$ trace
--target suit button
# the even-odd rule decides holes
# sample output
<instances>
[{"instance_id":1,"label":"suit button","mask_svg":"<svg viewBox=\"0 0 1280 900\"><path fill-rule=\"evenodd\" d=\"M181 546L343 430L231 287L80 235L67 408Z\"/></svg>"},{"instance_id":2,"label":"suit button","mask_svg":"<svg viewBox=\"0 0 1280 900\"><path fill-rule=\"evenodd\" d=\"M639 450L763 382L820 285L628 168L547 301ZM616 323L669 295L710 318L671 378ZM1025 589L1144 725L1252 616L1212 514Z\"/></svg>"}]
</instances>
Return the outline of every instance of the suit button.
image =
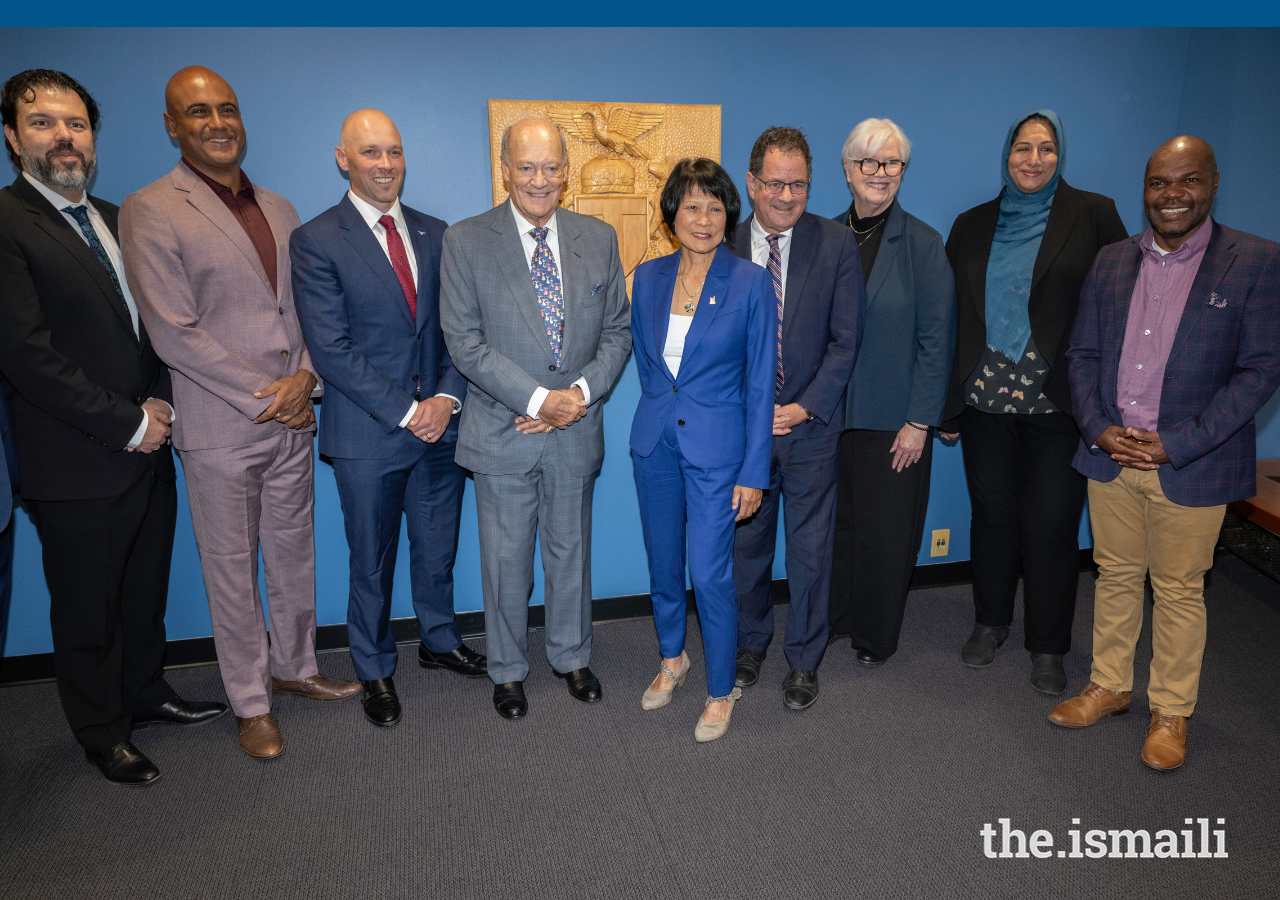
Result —
<instances>
[{"instance_id":1,"label":"suit button","mask_svg":"<svg viewBox=\"0 0 1280 900\"><path fill-rule=\"evenodd\" d=\"M284 311L282 307L278 307L278 311L280 315L284 315Z\"/></svg>"},{"instance_id":2,"label":"suit button","mask_svg":"<svg viewBox=\"0 0 1280 900\"><path fill-rule=\"evenodd\" d=\"M556 367L555 365L551 365L548 367L550 372L551 371L556 371Z\"/></svg>"},{"instance_id":3,"label":"suit button","mask_svg":"<svg viewBox=\"0 0 1280 900\"><path fill-rule=\"evenodd\" d=\"M412 375L413 381L418 382L420 377L416 374Z\"/></svg>"},{"instance_id":4,"label":"suit button","mask_svg":"<svg viewBox=\"0 0 1280 900\"><path fill-rule=\"evenodd\" d=\"M673 386L673 392L678 392L678 387L674 385Z\"/></svg>"},{"instance_id":5,"label":"suit button","mask_svg":"<svg viewBox=\"0 0 1280 900\"><path fill-rule=\"evenodd\" d=\"M374 414L370 413L368 414L371 419L375 419L376 422L376 417Z\"/></svg>"},{"instance_id":6,"label":"suit button","mask_svg":"<svg viewBox=\"0 0 1280 900\"><path fill-rule=\"evenodd\" d=\"M678 420L677 425L682 427L685 425L685 421L683 419L679 419L681 420Z\"/></svg>"},{"instance_id":7,"label":"suit button","mask_svg":"<svg viewBox=\"0 0 1280 900\"><path fill-rule=\"evenodd\" d=\"M281 356L287 358L289 354L290 353L286 350L282 350L280 353Z\"/></svg>"}]
</instances>

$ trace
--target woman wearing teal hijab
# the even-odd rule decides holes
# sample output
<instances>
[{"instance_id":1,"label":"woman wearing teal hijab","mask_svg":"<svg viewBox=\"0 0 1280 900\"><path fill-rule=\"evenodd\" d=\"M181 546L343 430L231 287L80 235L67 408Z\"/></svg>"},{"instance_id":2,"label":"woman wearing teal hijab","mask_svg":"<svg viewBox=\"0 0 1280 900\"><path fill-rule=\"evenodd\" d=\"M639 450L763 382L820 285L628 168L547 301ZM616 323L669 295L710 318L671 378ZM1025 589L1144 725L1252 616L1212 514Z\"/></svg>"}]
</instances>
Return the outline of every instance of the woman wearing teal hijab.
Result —
<instances>
[{"instance_id":1,"label":"woman wearing teal hijab","mask_svg":"<svg viewBox=\"0 0 1280 900\"><path fill-rule=\"evenodd\" d=\"M1128 237L1112 199L1073 188L1062 178L1066 159L1065 132L1055 112L1040 108L1020 117L1009 127L1000 161L1002 191L998 198L959 215L945 246L956 277L958 316L957 344L943 432L960 435L972 508L970 539L976 622L961 652L962 662L975 669L989 666L1009 633L1018 579L1023 578L1025 648L1031 653L1033 686L1044 694L1059 694L1068 684L1062 657L1069 651L1078 580L1078 532L1087 483L1070 465L1080 437L1072 419L1065 353L1083 282L1099 248Z\"/></svg>"}]
</instances>

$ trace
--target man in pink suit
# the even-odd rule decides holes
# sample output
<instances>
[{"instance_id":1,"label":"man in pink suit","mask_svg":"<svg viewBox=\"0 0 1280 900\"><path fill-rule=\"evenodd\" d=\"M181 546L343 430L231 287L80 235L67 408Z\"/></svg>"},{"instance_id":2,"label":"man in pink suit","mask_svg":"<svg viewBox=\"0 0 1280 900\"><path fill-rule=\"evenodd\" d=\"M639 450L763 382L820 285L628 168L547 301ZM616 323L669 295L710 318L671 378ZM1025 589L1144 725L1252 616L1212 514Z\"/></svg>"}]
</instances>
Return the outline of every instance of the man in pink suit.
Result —
<instances>
[{"instance_id":1,"label":"man in pink suit","mask_svg":"<svg viewBox=\"0 0 1280 900\"><path fill-rule=\"evenodd\" d=\"M182 460L224 685L237 720L241 747L252 757L273 758L283 751L283 741L271 708L271 692L297 694L324 701L358 693L359 685L319 676L314 651L313 435L316 421L310 400L320 392L294 310L289 265L289 235L301 222L289 201L251 182L239 166L247 142L235 92L219 75L202 67L188 67L173 75L165 90L165 123L183 156L171 173L125 199L119 226L126 272L158 354L171 369L174 397L173 441ZM259 544L265 561L271 640L264 626L256 574Z\"/></svg>"}]
</instances>

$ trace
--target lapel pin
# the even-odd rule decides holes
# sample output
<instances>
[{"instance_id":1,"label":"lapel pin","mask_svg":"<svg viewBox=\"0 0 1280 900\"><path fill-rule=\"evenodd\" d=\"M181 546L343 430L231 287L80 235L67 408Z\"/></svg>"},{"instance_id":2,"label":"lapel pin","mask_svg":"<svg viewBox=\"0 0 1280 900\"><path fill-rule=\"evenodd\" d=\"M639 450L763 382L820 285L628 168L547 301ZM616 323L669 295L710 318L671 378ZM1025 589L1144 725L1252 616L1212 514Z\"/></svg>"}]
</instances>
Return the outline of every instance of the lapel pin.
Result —
<instances>
[{"instance_id":1,"label":"lapel pin","mask_svg":"<svg viewBox=\"0 0 1280 900\"><path fill-rule=\"evenodd\" d=\"M710 297L709 302L711 305L715 305L716 300L715 296L711 296L713 297Z\"/></svg>"}]
</instances>

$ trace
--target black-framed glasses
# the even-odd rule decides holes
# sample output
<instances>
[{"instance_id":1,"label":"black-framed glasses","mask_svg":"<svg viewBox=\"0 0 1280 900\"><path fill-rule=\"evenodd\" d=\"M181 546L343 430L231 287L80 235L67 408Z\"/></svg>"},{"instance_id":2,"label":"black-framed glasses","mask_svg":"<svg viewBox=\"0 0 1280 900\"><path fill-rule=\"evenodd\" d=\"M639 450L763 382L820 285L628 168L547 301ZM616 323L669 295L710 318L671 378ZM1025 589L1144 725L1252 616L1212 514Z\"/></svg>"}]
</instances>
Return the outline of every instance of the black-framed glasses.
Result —
<instances>
[{"instance_id":1,"label":"black-framed glasses","mask_svg":"<svg viewBox=\"0 0 1280 900\"><path fill-rule=\"evenodd\" d=\"M892 159L882 162L871 157L859 160L850 160L850 164L857 164L862 174L873 177L882 167L887 177L895 177L901 174L905 169L908 163L898 159Z\"/></svg>"},{"instance_id":2,"label":"black-framed glasses","mask_svg":"<svg viewBox=\"0 0 1280 900\"><path fill-rule=\"evenodd\" d=\"M785 182L781 181L761 181L760 183L766 193L770 195L778 195L782 193L784 188L790 188L793 195L798 196L802 196L806 195L810 182L806 181Z\"/></svg>"}]
</instances>

